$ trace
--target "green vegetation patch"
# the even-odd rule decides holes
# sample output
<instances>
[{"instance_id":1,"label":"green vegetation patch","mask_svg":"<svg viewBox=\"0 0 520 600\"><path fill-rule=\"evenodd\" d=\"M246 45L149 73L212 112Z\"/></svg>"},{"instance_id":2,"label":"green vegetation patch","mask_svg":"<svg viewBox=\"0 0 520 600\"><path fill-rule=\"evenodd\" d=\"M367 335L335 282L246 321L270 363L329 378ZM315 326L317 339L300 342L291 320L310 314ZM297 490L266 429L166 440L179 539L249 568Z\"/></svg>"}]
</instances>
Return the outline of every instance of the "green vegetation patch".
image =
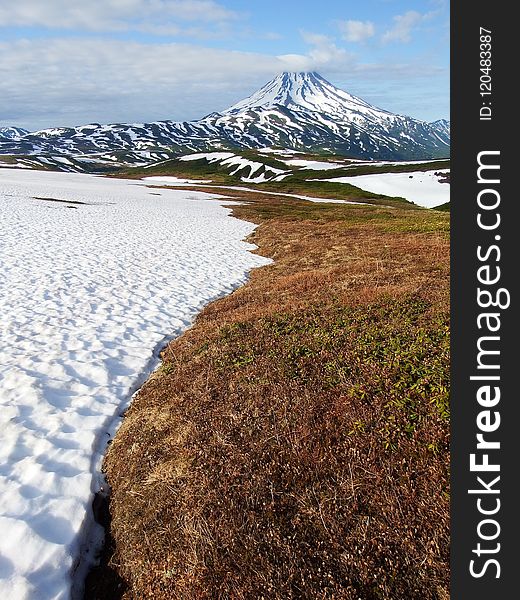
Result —
<instances>
[{"instance_id":1,"label":"green vegetation patch","mask_svg":"<svg viewBox=\"0 0 520 600\"><path fill-rule=\"evenodd\" d=\"M236 214L256 222L277 219L296 221L302 221L306 220L326 222L337 221L344 222L345 226L362 225L373 227L381 231L391 233L431 233L445 236L449 236L450 226L449 214L419 207L413 204L405 202L381 206L368 204L364 205L329 203L324 202L314 203L287 198L277 200L265 196L260 200L254 201L234 209Z\"/></svg>"},{"instance_id":2,"label":"green vegetation patch","mask_svg":"<svg viewBox=\"0 0 520 600\"><path fill-rule=\"evenodd\" d=\"M305 312L298 314L281 314L275 318L264 319L257 323L238 323L222 328L217 344L215 365L226 378L231 370L242 369L241 381L247 387L254 384L267 358L272 360L268 375L274 380L289 381L326 393L344 394L354 400L371 402L376 398L386 406L380 417L384 426L395 419L395 413L399 411L399 426L393 427L391 438L386 434L381 437L381 442L385 447L394 446L400 435L411 435L433 405L440 419L447 421L449 417L448 389L449 385L449 331L447 314L430 317L430 307L424 300L413 296L402 300L388 299L381 303L361 308L338 307L334 310ZM203 354L211 350L207 348L199 350Z\"/></svg>"}]
</instances>

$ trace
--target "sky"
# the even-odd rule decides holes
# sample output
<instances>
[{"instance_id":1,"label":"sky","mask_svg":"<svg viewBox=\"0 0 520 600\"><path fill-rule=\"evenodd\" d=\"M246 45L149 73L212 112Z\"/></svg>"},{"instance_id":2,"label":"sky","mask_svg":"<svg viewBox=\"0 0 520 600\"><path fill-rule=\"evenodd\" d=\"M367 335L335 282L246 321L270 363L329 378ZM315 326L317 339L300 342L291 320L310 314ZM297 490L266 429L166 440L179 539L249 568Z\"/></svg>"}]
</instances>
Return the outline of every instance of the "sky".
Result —
<instances>
[{"instance_id":1,"label":"sky","mask_svg":"<svg viewBox=\"0 0 520 600\"><path fill-rule=\"evenodd\" d=\"M30 130L90 123L139 122L198 119L211 112L222 110L248 96L282 71L316 71L337 86L381 108L428 121L449 117L449 4L447 0L75 0L0 0L0 126L19 126Z\"/></svg>"}]
</instances>

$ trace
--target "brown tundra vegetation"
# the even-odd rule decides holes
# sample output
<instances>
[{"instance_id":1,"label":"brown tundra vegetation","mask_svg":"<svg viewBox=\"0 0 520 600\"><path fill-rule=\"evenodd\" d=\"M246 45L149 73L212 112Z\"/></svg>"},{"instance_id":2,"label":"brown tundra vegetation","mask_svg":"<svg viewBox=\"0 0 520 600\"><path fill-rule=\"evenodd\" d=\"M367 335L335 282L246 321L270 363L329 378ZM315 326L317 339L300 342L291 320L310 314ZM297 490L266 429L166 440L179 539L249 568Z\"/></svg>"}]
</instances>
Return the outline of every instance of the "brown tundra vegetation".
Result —
<instances>
[{"instance_id":1,"label":"brown tundra vegetation","mask_svg":"<svg viewBox=\"0 0 520 600\"><path fill-rule=\"evenodd\" d=\"M90 580L87 597L135 600L244 599L446 600L449 596L449 213L396 204L392 206L317 204L246 192L232 192L247 203L233 207L235 216L260 224L250 239L274 263L252 272L248 284L206 307L191 329L164 349L162 365L136 396L106 456L105 469L111 488L111 539L104 564Z\"/></svg>"}]
</instances>

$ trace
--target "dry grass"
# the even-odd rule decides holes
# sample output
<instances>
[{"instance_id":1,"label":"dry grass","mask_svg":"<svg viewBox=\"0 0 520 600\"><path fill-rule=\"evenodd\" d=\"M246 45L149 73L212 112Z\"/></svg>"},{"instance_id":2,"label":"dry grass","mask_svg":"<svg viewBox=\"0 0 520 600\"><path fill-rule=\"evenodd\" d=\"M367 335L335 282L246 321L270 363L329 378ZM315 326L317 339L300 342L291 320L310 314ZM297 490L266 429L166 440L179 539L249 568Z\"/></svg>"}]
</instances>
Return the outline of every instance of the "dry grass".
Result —
<instances>
[{"instance_id":1,"label":"dry grass","mask_svg":"<svg viewBox=\"0 0 520 600\"><path fill-rule=\"evenodd\" d=\"M249 284L206 308L188 332L170 344L163 355L164 364L139 392L106 456L105 467L111 490L112 533L117 547L110 563L127 582L126 599L287 599L291 598L363 600L447 599L449 570L448 405L448 214L425 211L284 202L246 193L249 204L234 208L237 216L261 223L252 238L262 254L275 258L273 265L253 271Z\"/></svg>"}]
</instances>

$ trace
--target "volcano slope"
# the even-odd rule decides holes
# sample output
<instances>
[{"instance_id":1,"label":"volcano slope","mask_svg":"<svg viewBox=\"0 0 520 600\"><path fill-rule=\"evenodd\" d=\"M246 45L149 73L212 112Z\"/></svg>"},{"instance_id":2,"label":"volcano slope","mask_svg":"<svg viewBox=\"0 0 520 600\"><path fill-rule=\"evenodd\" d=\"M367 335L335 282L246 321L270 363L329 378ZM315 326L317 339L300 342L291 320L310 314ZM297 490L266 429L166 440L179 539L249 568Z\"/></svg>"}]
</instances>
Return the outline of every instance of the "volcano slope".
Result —
<instances>
[{"instance_id":1,"label":"volcano slope","mask_svg":"<svg viewBox=\"0 0 520 600\"><path fill-rule=\"evenodd\" d=\"M258 252L275 260L271 265L253 271L249 282L229 296L211 304L200 314L193 327L163 351L163 364L136 396L106 456L104 468L112 490L110 499L112 552L88 583L87 598L163 599L330 598L374 600L443 600L449 598L449 406L449 267L448 244L449 213L405 205L401 208L334 204L314 204L241 191L232 194L247 203L233 207L235 216L260 224L249 240L260 246ZM106 587L116 574L119 584L113 588Z\"/></svg>"}]
</instances>

